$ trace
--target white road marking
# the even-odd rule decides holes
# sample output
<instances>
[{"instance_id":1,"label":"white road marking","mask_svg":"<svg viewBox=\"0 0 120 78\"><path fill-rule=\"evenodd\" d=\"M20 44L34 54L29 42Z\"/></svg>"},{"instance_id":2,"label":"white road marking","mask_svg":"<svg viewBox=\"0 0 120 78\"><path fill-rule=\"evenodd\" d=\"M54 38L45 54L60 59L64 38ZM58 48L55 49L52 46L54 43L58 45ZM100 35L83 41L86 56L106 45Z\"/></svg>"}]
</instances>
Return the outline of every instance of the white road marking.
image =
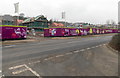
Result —
<instances>
[{"instance_id":1,"label":"white road marking","mask_svg":"<svg viewBox=\"0 0 120 78\"><path fill-rule=\"evenodd\" d=\"M91 47L94 48L96 47Z\"/></svg>"},{"instance_id":2,"label":"white road marking","mask_svg":"<svg viewBox=\"0 0 120 78\"><path fill-rule=\"evenodd\" d=\"M35 75L35 76L40 77L40 75L35 71L34 71L29 67L25 64L25 67Z\"/></svg>"},{"instance_id":3,"label":"white road marking","mask_svg":"<svg viewBox=\"0 0 120 78\"><path fill-rule=\"evenodd\" d=\"M79 50L81 51L85 51L85 49L81 49L83 50Z\"/></svg>"},{"instance_id":4,"label":"white road marking","mask_svg":"<svg viewBox=\"0 0 120 78\"><path fill-rule=\"evenodd\" d=\"M22 70L21 70L13 72L11 73L14 75L22 73L26 71L28 71L28 69L24 69Z\"/></svg>"},{"instance_id":5,"label":"white road marking","mask_svg":"<svg viewBox=\"0 0 120 78\"><path fill-rule=\"evenodd\" d=\"M34 75L39 77L40 75L35 71L34 71L29 67L25 64L21 65L15 66L14 67L10 67L9 70L18 69L16 68L27 67L24 69L19 71L13 72L11 73L13 74L16 75L14 74L19 74L23 72L28 71L28 70L32 72ZM61 57L65 55L58 55L54 57L50 57L43 60L48 60L52 59L56 57ZM76 53L77 53L81 51L85 51L85 49L80 49L82 50L77 50L73 52ZM95 48L100 46L107 45L105 44L97 46L94 47L88 48L86 49L88 50L92 48ZM28 64L34 64L42 62L40 61L36 61L34 62ZM68 53L64 54L66 55L69 55L74 53L70 52ZM11 46L5 46L8 47L13 47ZM0 72L2 72L1 69ZM69 43L69 42L68 41L68 43Z\"/></svg>"},{"instance_id":6,"label":"white road marking","mask_svg":"<svg viewBox=\"0 0 120 78\"><path fill-rule=\"evenodd\" d=\"M46 59L48 58L44 59L46 61L49 59Z\"/></svg>"},{"instance_id":7,"label":"white road marking","mask_svg":"<svg viewBox=\"0 0 120 78\"><path fill-rule=\"evenodd\" d=\"M8 45L10 46L5 46L3 47L10 48L11 47L15 47L17 45Z\"/></svg>"},{"instance_id":8,"label":"white road marking","mask_svg":"<svg viewBox=\"0 0 120 78\"><path fill-rule=\"evenodd\" d=\"M65 54L67 55L74 54L71 52L67 53Z\"/></svg>"},{"instance_id":9,"label":"white road marking","mask_svg":"<svg viewBox=\"0 0 120 78\"><path fill-rule=\"evenodd\" d=\"M54 56L56 57L60 57L59 54L58 56Z\"/></svg>"},{"instance_id":10,"label":"white road marking","mask_svg":"<svg viewBox=\"0 0 120 78\"><path fill-rule=\"evenodd\" d=\"M90 48L87 48L88 51Z\"/></svg>"},{"instance_id":11,"label":"white road marking","mask_svg":"<svg viewBox=\"0 0 120 78\"><path fill-rule=\"evenodd\" d=\"M28 63L30 65L34 63Z\"/></svg>"},{"instance_id":12,"label":"white road marking","mask_svg":"<svg viewBox=\"0 0 120 78\"><path fill-rule=\"evenodd\" d=\"M2 75L3 78L5 75Z\"/></svg>"},{"instance_id":13,"label":"white road marking","mask_svg":"<svg viewBox=\"0 0 120 78\"><path fill-rule=\"evenodd\" d=\"M78 50L76 51L73 52L76 53L81 52Z\"/></svg>"},{"instance_id":14,"label":"white road marking","mask_svg":"<svg viewBox=\"0 0 120 78\"><path fill-rule=\"evenodd\" d=\"M2 78L6 75L0 75L0 78Z\"/></svg>"},{"instance_id":15,"label":"white road marking","mask_svg":"<svg viewBox=\"0 0 120 78\"><path fill-rule=\"evenodd\" d=\"M17 69L18 68L25 66L24 63L23 65L13 66L15 67L10 67L9 70Z\"/></svg>"},{"instance_id":16,"label":"white road marking","mask_svg":"<svg viewBox=\"0 0 120 78\"><path fill-rule=\"evenodd\" d=\"M18 69L16 68L26 67L28 69L19 70L21 71L12 72L12 74L19 74L28 70L32 72L34 75L39 76L41 76L36 72L34 71L29 67L25 64L21 65L15 66L14 67L10 67L9 70ZM74 53L77 53L81 51L85 51L85 49L83 49L79 51L79 50L74 51ZM42 62L40 61L36 61L34 62L28 64L34 64ZM44 59L45 60L49 60L54 58L55 57L51 57ZM86 49L88 50L92 48L97 48L95 47L103 46L101 45L97 46L94 47L88 48ZM67 55L74 54L71 52L67 53L65 54ZM54 56L57 57L61 57L65 55L56 55L58 56ZM11 46L5 46L8 47L13 47ZM2 72L1 69L0 72ZM105 45L107 44L102 44Z\"/></svg>"},{"instance_id":17,"label":"white road marking","mask_svg":"<svg viewBox=\"0 0 120 78\"><path fill-rule=\"evenodd\" d=\"M96 48L98 47L100 46L96 46Z\"/></svg>"},{"instance_id":18,"label":"white road marking","mask_svg":"<svg viewBox=\"0 0 120 78\"><path fill-rule=\"evenodd\" d=\"M17 69L18 68L25 67L27 68L19 71L13 72L12 71L12 75L13 73L14 75L22 73L28 70L36 76L40 77L40 75L35 71L34 71L29 67L25 64L21 65L15 66L14 67L10 67L9 70Z\"/></svg>"},{"instance_id":19,"label":"white road marking","mask_svg":"<svg viewBox=\"0 0 120 78\"><path fill-rule=\"evenodd\" d=\"M105 45L107 44L102 44Z\"/></svg>"},{"instance_id":20,"label":"white road marking","mask_svg":"<svg viewBox=\"0 0 120 78\"><path fill-rule=\"evenodd\" d=\"M63 57L65 55L56 55L58 56L54 56L57 57Z\"/></svg>"},{"instance_id":21,"label":"white road marking","mask_svg":"<svg viewBox=\"0 0 120 78\"><path fill-rule=\"evenodd\" d=\"M32 64L36 64L42 62L40 61L34 61L36 62L28 63L29 65Z\"/></svg>"},{"instance_id":22,"label":"white road marking","mask_svg":"<svg viewBox=\"0 0 120 78\"><path fill-rule=\"evenodd\" d=\"M7 48L12 47L10 46L4 46Z\"/></svg>"}]
</instances>

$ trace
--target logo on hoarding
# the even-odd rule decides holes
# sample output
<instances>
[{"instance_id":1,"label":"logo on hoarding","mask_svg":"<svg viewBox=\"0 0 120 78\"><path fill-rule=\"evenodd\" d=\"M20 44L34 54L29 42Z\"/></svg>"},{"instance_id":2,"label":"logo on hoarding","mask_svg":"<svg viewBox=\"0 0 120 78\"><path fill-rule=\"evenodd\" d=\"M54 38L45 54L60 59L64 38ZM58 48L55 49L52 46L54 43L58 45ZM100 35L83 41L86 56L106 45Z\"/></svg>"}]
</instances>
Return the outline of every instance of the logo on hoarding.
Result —
<instances>
[{"instance_id":1,"label":"logo on hoarding","mask_svg":"<svg viewBox=\"0 0 120 78\"><path fill-rule=\"evenodd\" d=\"M22 37L26 38L26 31L23 27L22 30L22 34L21 32Z\"/></svg>"},{"instance_id":2,"label":"logo on hoarding","mask_svg":"<svg viewBox=\"0 0 120 78\"><path fill-rule=\"evenodd\" d=\"M20 28L14 30L16 34L21 34Z\"/></svg>"},{"instance_id":3,"label":"logo on hoarding","mask_svg":"<svg viewBox=\"0 0 120 78\"><path fill-rule=\"evenodd\" d=\"M83 30L80 30L80 31L83 36Z\"/></svg>"},{"instance_id":4,"label":"logo on hoarding","mask_svg":"<svg viewBox=\"0 0 120 78\"><path fill-rule=\"evenodd\" d=\"M56 29L51 29L50 28L49 33L51 33L51 35L55 35L56 33Z\"/></svg>"},{"instance_id":5,"label":"logo on hoarding","mask_svg":"<svg viewBox=\"0 0 120 78\"><path fill-rule=\"evenodd\" d=\"M103 32L104 33L105 33L104 29Z\"/></svg>"},{"instance_id":6,"label":"logo on hoarding","mask_svg":"<svg viewBox=\"0 0 120 78\"><path fill-rule=\"evenodd\" d=\"M72 30L69 32L73 35L77 35L77 34L76 30Z\"/></svg>"},{"instance_id":7,"label":"logo on hoarding","mask_svg":"<svg viewBox=\"0 0 120 78\"><path fill-rule=\"evenodd\" d=\"M77 28L76 32L79 34L80 32Z\"/></svg>"},{"instance_id":8,"label":"logo on hoarding","mask_svg":"<svg viewBox=\"0 0 120 78\"><path fill-rule=\"evenodd\" d=\"M0 38L2 38L2 34L0 32Z\"/></svg>"},{"instance_id":9,"label":"logo on hoarding","mask_svg":"<svg viewBox=\"0 0 120 78\"><path fill-rule=\"evenodd\" d=\"M23 37L21 38L26 38L26 31L23 27L22 29L19 28L15 29L14 28L14 33L11 35L15 37L16 36Z\"/></svg>"},{"instance_id":10,"label":"logo on hoarding","mask_svg":"<svg viewBox=\"0 0 120 78\"><path fill-rule=\"evenodd\" d=\"M65 33L63 33L66 37L69 33L69 29L65 29Z\"/></svg>"},{"instance_id":11,"label":"logo on hoarding","mask_svg":"<svg viewBox=\"0 0 120 78\"><path fill-rule=\"evenodd\" d=\"M90 34L94 33L93 32L92 28L91 30L90 28Z\"/></svg>"},{"instance_id":12,"label":"logo on hoarding","mask_svg":"<svg viewBox=\"0 0 120 78\"><path fill-rule=\"evenodd\" d=\"M112 30L106 30L106 32L112 32Z\"/></svg>"},{"instance_id":13,"label":"logo on hoarding","mask_svg":"<svg viewBox=\"0 0 120 78\"><path fill-rule=\"evenodd\" d=\"M65 29L66 32L69 32L69 29Z\"/></svg>"},{"instance_id":14,"label":"logo on hoarding","mask_svg":"<svg viewBox=\"0 0 120 78\"><path fill-rule=\"evenodd\" d=\"M99 30L97 30L97 33L99 33Z\"/></svg>"},{"instance_id":15,"label":"logo on hoarding","mask_svg":"<svg viewBox=\"0 0 120 78\"><path fill-rule=\"evenodd\" d=\"M87 31L85 29L84 31L84 35L87 35Z\"/></svg>"}]
</instances>

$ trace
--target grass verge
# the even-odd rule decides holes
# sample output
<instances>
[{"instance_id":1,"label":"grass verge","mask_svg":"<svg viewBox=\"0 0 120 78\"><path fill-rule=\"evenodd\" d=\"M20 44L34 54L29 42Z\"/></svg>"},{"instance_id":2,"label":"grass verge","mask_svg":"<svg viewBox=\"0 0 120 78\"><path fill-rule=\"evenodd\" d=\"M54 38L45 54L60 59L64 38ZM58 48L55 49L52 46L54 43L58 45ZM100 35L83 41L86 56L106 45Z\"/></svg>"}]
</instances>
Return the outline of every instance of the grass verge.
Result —
<instances>
[{"instance_id":1,"label":"grass verge","mask_svg":"<svg viewBox=\"0 0 120 78\"><path fill-rule=\"evenodd\" d=\"M114 36L113 37L109 44L112 48L119 51L120 53L120 34L118 34Z\"/></svg>"}]
</instances>

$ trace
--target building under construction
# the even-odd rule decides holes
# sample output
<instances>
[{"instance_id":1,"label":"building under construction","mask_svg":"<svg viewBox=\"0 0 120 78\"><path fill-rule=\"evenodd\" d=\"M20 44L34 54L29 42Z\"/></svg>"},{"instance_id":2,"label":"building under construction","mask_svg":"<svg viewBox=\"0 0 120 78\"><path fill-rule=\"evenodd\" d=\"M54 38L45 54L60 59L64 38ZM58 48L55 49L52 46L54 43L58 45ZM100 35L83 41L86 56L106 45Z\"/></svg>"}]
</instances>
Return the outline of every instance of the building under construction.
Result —
<instances>
[{"instance_id":1,"label":"building under construction","mask_svg":"<svg viewBox=\"0 0 120 78\"><path fill-rule=\"evenodd\" d=\"M23 21L22 24L23 26L27 26L29 30L30 29L35 29L35 31L43 31L45 29L43 28L48 28L49 20L48 22L47 18L42 15L40 15L36 17L32 17L31 19L31 17Z\"/></svg>"}]
</instances>

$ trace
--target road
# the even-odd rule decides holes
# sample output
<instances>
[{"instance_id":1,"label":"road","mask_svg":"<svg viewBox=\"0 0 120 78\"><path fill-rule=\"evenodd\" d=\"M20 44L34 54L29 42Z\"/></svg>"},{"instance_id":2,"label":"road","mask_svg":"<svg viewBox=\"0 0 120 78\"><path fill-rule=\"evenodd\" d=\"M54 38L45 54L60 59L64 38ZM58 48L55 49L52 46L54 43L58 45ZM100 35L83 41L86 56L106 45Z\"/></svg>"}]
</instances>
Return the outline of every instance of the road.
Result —
<instances>
[{"instance_id":1,"label":"road","mask_svg":"<svg viewBox=\"0 0 120 78\"><path fill-rule=\"evenodd\" d=\"M105 36L91 37L84 38L66 39L59 39L49 40L45 41L28 43L17 45L4 46L2 50L3 50L3 74L6 76L117 76L118 66L118 57L116 53L114 53L106 47L107 43L111 40L112 36L104 35Z\"/></svg>"}]
</instances>

